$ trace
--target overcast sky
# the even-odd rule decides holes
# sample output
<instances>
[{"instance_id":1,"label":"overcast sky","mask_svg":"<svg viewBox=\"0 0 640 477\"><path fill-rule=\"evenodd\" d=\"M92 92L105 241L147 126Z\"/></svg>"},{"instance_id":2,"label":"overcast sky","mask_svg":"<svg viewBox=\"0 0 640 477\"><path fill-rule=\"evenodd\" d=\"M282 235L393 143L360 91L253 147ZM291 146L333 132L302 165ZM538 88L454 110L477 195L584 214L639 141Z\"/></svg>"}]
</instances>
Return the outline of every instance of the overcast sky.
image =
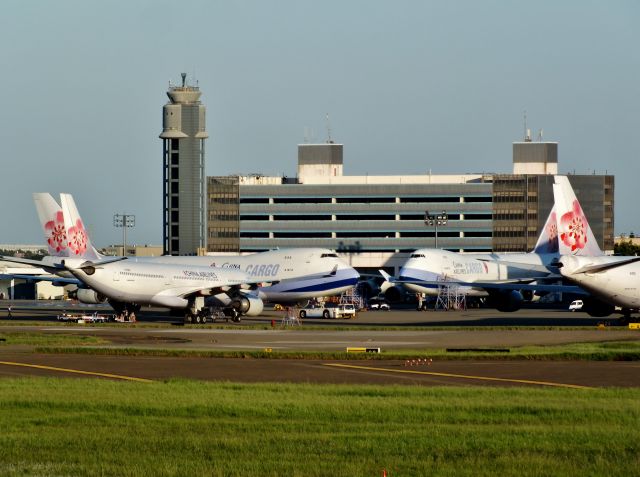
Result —
<instances>
[{"instance_id":1,"label":"overcast sky","mask_svg":"<svg viewBox=\"0 0 640 477\"><path fill-rule=\"evenodd\" d=\"M344 144L344 173L350 175L491 172L511 173L512 142L523 137L523 111L535 136L543 128L544 139L559 142L559 172L615 174L615 232L640 231L640 216L637 205L640 170L640 7L639 1L384 1L380 0L130 1L41 1L5 0L0 18L0 52L2 99L0 110L0 212L2 219L0 243L43 243L31 192L72 192L96 246L121 242L121 230L113 229L113 213L136 214L136 228L129 232L128 242L162 244L162 151L160 134L168 80L179 81L182 70L198 81L207 110L206 174L256 173L296 176L297 144L305 140L305 128L319 141L327 139L325 114L329 113L332 138Z\"/></svg>"}]
</instances>

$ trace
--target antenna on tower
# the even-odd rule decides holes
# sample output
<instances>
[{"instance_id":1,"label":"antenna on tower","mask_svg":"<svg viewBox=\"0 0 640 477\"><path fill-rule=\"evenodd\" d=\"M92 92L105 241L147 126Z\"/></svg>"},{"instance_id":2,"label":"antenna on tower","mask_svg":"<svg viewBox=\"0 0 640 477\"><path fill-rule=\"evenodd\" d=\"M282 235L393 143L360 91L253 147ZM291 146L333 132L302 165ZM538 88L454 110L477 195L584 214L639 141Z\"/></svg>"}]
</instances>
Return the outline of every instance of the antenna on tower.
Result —
<instances>
[{"instance_id":1,"label":"antenna on tower","mask_svg":"<svg viewBox=\"0 0 640 477\"><path fill-rule=\"evenodd\" d=\"M525 142L527 138L527 113L525 109L523 113L524 119L524 133L523 138Z\"/></svg>"},{"instance_id":2,"label":"antenna on tower","mask_svg":"<svg viewBox=\"0 0 640 477\"><path fill-rule=\"evenodd\" d=\"M332 139L331 138L331 131L329 118L329 114L327 112L326 117L326 122L327 134L328 140L327 138L327 143L333 143Z\"/></svg>"}]
</instances>

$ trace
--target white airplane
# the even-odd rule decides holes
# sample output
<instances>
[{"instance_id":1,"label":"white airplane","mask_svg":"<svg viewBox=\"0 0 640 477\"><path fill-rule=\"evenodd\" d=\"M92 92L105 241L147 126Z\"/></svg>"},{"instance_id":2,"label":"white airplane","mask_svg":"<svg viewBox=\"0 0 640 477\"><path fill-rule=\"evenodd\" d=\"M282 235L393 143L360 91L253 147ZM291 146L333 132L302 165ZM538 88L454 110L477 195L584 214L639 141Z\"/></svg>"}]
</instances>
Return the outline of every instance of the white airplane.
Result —
<instances>
[{"instance_id":1,"label":"white airplane","mask_svg":"<svg viewBox=\"0 0 640 477\"><path fill-rule=\"evenodd\" d=\"M420 249L413 252L400 271L398 280L386 275L387 280L397 283L413 291L436 296L443 285L455 285L459 287L459 293L469 296L487 297L492 305L500 311L510 312L519 310L524 300L524 295L532 295L534 291L552 291L547 285L540 284L541 280L559 277L556 266L558 258L558 247L555 208L552 208L541 234L533 251L529 253L479 254L458 253L437 249Z\"/></svg>"},{"instance_id":2,"label":"white airplane","mask_svg":"<svg viewBox=\"0 0 640 477\"><path fill-rule=\"evenodd\" d=\"M199 323L206 320L210 311L204 301L205 296L228 292L232 290L250 286L253 281L246 273L233 269L214 268L190 265L134 262L123 257L111 258L99 256L92 246L71 196L61 195L63 215L64 232L57 226L52 228L47 225L45 229L52 230L52 239L48 241L48 247L55 250L60 256L50 259L50 263L42 268L67 272L77 279L80 284L88 286L96 293L106 297L110 303L160 306L185 312L185 316ZM11 259L25 263L29 263L23 259Z\"/></svg>"},{"instance_id":3,"label":"white airplane","mask_svg":"<svg viewBox=\"0 0 640 477\"><path fill-rule=\"evenodd\" d=\"M557 223L560 250L561 256L559 265L562 276L589 292L591 296L583 299L584 303L582 310L593 316L602 317L614 313L616 307L620 307L625 320L628 320L632 312L637 312L640 307L640 257L606 256L601 252L592 234L585 215L566 176L555 176L553 188L555 204L558 210Z\"/></svg>"},{"instance_id":4,"label":"white airplane","mask_svg":"<svg viewBox=\"0 0 640 477\"><path fill-rule=\"evenodd\" d=\"M261 285L251 290L235 288L215 295L215 299L223 305L226 313L235 319L239 315L257 316L263 309L263 300L280 303L296 303L317 297L339 294L353 287L360 277L357 271L345 263L332 250L316 248L302 248L276 250L241 256L170 256L135 258L127 258L128 263L160 263L174 265L205 267L216 267L244 272L252 282ZM105 260L93 247L83 227L78 227L82 222L72 197L67 194L61 194L64 211L48 193L35 193L34 198L51 257L45 257L49 265L61 262L62 257L76 256L79 248L83 248L85 258L92 260ZM79 285L78 300L87 303L102 303L108 298L99 291ZM140 307L135 303L122 303L110 298L109 303L119 312L136 311ZM72 217L68 225L64 225L67 216Z\"/></svg>"}]
</instances>

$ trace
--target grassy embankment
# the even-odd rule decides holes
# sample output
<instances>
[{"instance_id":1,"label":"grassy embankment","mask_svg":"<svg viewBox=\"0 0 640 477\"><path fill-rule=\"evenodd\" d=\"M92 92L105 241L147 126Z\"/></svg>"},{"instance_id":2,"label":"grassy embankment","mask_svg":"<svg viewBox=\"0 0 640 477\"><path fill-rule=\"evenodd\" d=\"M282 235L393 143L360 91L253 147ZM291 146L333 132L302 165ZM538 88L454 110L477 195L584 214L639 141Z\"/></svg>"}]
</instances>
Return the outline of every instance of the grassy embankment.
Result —
<instances>
[{"instance_id":1,"label":"grassy embankment","mask_svg":"<svg viewBox=\"0 0 640 477\"><path fill-rule=\"evenodd\" d=\"M514 388L430 388L426 387L209 383L185 381L146 384L77 379L0 379L0 474L8 476L36 475L219 476L377 476L386 468L390 476L427 475L610 475L637 475L640 462L640 389L583 390Z\"/></svg>"},{"instance_id":2,"label":"grassy embankment","mask_svg":"<svg viewBox=\"0 0 640 477\"><path fill-rule=\"evenodd\" d=\"M420 358L455 359L530 360L584 360L607 361L640 361L640 341L615 341L613 342L594 342L565 344L561 345L512 347L506 352L497 352L485 350L459 352L438 348L419 350L404 350L384 351L380 353L355 353L323 351L253 351L195 350L153 348L113 348L97 347L90 344L86 346L40 344L35 348L35 352L48 353L101 355L191 357L275 359L309 359L360 360L364 359L389 360Z\"/></svg>"}]
</instances>

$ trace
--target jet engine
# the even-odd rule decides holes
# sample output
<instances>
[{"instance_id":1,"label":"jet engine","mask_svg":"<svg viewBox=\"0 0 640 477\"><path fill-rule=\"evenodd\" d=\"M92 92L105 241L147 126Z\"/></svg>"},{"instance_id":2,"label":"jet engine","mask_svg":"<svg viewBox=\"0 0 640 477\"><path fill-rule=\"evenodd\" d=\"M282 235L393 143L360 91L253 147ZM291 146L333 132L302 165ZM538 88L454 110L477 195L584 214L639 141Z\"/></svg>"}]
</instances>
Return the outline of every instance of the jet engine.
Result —
<instances>
[{"instance_id":1,"label":"jet engine","mask_svg":"<svg viewBox=\"0 0 640 477\"><path fill-rule=\"evenodd\" d=\"M489 306L493 307L502 312L513 312L520 309L524 300L521 292L516 290L500 290L502 291L490 292L488 302Z\"/></svg>"},{"instance_id":2,"label":"jet engine","mask_svg":"<svg viewBox=\"0 0 640 477\"><path fill-rule=\"evenodd\" d=\"M230 305L233 309L237 311L239 315L250 316L258 316L263 310L264 306L263 302L259 297L250 295L239 295L233 297Z\"/></svg>"},{"instance_id":3,"label":"jet engine","mask_svg":"<svg viewBox=\"0 0 640 477\"><path fill-rule=\"evenodd\" d=\"M389 286L384 292L385 300L390 303L399 303L404 301L406 293L403 289L397 286Z\"/></svg>"},{"instance_id":4,"label":"jet engine","mask_svg":"<svg viewBox=\"0 0 640 477\"><path fill-rule=\"evenodd\" d=\"M81 303L90 304L99 304L104 303L108 300L105 296L91 289L78 288L77 293L77 298Z\"/></svg>"}]
</instances>

